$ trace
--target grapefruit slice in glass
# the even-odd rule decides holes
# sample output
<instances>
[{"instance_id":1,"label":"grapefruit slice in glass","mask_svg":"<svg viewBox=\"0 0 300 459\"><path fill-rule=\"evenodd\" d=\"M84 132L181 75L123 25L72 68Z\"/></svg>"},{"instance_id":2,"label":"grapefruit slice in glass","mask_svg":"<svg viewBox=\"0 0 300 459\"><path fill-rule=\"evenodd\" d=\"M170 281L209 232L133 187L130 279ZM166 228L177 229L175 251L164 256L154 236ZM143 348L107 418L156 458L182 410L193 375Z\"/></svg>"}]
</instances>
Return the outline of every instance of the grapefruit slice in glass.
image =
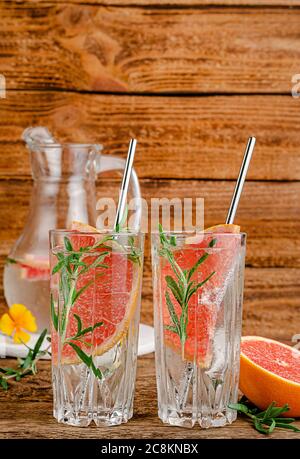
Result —
<instances>
[{"instance_id":1,"label":"grapefruit slice in glass","mask_svg":"<svg viewBox=\"0 0 300 459\"><path fill-rule=\"evenodd\" d=\"M82 261L90 267L86 272L79 276L76 282L76 292L83 290L72 306L69 313L65 341L76 335L78 328L78 317L80 318L82 329L88 328L100 323L93 331L85 334L83 340L72 340L73 343L89 355L101 356L108 351L125 337L135 313L138 304L142 269L140 264L132 262L125 251L112 241L109 241L110 245L106 241L103 247L96 248L91 252L82 255ZM97 245L106 235L101 234L94 228L80 224L80 234L74 233L70 238L71 243L74 251ZM60 351L62 363L76 363L80 361L74 349L69 344L65 343ZM59 335L52 327L52 351L54 363L57 359ZM95 267L91 266L98 258L101 252L105 253L99 266ZM78 221L72 227L78 229ZM86 235L81 232L88 231Z\"/></svg>"},{"instance_id":2,"label":"grapefruit slice in glass","mask_svg":"<svg viewBox=\"0 0 300 459\"><path fill-rule=\"evenodd\" d=\"M49 280L50 276L49 259L48 257L43 257L32 254L26 254L25 258L19 259L14 261L20 269L20 274L21 278L30 281L36 281Z\"/></svg>"},{"instance_id":3,"label":"grapefruit slice in glass","mask_svg":"<svg viewBox=\"0 0 300 459\"><path fill-rule=\"evenodd\" d=\"M188 319L186 331L187 337L183 347L179 336L168 328L172 325L172 321L164 292L168 289L165 276L175 276L172 268L168 262L164 262L162 266L162 300L164 331L164 336L166 344L177 352L182 354L183 359L194 361L201 367L208 367L211 361L214 335L218 312L225 294L230 278L234 269L241 241L239 232L240 228L236 225L216 225L195 236L186 238L184 246L174 250L175 260L182 270L191 269L200 258L208 252L208 256L195 272L192 278L197 283L201 283L211 275L213 276L188 301ZM181 317L181 307L176 300L173 294L169 291L170 295L177 317Z\"/></svg>"}]
</instances>

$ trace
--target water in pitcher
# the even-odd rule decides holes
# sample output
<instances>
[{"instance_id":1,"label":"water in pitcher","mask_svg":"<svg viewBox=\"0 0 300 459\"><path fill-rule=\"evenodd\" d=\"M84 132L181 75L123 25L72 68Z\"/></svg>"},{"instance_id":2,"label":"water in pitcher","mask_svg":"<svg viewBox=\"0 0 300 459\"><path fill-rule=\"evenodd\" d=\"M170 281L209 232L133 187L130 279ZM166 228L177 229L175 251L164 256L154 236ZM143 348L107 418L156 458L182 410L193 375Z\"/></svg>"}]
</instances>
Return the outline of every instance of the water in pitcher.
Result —
<instances>
[{"instance_id":1,"label":"water in pitcher","mask_svg":"<svg viewBox=\"0 0 300 459\"><path fill-rule=\"evenodd\" d=\"M6 298L8 304L21 303L27 306L37 319L38 324L40 329L48 328L49 324L48 314L49 306L49 281L50 275L49 266L49 262L47 258L43 259L27 254L24 259L18 259L8 258L4 273L4 286Z\"/></svg>"},{"instance_id":2,"label":"water in pitcher","mask_svg":"<svg viewBox=\"0 0 300 459\"><path fill-rule=\"evenodd\" d=\"M99 173L106 171L117 170L122 171L124 167L124 159L107 155L101 155L102 146L95 144L77 144L73 143L59 144L45 127L26 128L22 137L29 150L33 181L33 188L28 218L22 233L10 251L4 271L4 291L6 300L9 306L15 303L22 303L35 315L39 333L45 328L49 328L49 306L50 302L49 283L50 274L49 267L49 230L59 228L70 228L72 220L77 220L95 226L96 220L96 180ZM131 178L131 192L133 198L140 198L140 189L136 174L133 170ZM137 209L135 223L137 228L140 220L140 209Z\"/></svg>"},{"instance_id":3,"label":"water in pitcher","mask_svg":"<svg viewBox=\"0 0 300 459\"><path fill-rule=\"evenodd\" d=\"M132 416L136 366L143 257L143 234L98 233L51 231L51 320L52 369L54 400L54 416L60 422L80 426L87 426L93 421L98 425L116 425L129 420Z\"/></svg>"}]
</instances>

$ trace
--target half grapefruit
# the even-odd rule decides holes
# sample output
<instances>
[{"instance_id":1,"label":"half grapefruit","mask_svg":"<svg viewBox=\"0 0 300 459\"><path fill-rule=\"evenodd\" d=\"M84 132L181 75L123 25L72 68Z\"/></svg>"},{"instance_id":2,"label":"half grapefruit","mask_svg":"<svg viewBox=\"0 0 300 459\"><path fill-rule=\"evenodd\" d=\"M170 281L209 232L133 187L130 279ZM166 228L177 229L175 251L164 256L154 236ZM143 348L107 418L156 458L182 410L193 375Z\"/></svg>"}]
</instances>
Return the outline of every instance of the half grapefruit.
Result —
<instances>
[{"instance_id":1,"label":"half grapefruit","mask_svg":"<svg viewBox=\"0 0 300 459\"><path fill-rule=\"evenodd\" d=\"M264 411L274 400L277 406L282 406L287 403L291 409L283 416L292 417L300 417L300 351L292 347L271 339L255 336L244 336L241 342L240 389L251 402Z\"/></svg>"}]
</instances>

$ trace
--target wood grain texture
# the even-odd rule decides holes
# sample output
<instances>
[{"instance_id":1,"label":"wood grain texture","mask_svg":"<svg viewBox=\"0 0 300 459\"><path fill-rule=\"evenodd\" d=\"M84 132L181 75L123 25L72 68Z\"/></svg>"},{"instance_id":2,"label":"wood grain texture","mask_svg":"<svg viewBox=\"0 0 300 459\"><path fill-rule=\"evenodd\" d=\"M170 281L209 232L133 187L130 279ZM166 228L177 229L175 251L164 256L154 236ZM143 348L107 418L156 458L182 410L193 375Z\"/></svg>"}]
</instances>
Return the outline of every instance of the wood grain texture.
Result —
<instances>
[{"instance_id":1,"label":"wood grain texture","mask_svg":"<svg viewBox=\"0 0 300 459\"><path fill-rule=\"evenodd\" d=\"M300 289L299 284L300 272L299 207L300 199L295 198L300 192L300 183L248 182L241 203L237 220L248 233L247 264L245 287L244 333L263 335L287 340L300 331ZM163 181L142 180L142 191L145 197L160 197L205 196L206 207L207 227L224 219L224 210L229 202L234 182L186 181L171 180ZM0 224L0 262L2 266L11 246L22 230L26 218L31 188L31 181L10 180L0 182L0 213L2 217ZM146 323L152 323L153 310L152 299L151 266L149 250L150 243L147 237L144 276L142 318ZM111 196L117 196L118 182L106 179L98 187L98 196L102 196L105 190ZM4 302L3 294L0 298L3 305L0 312L3 312ZM277 202L274 196L280 197Z\"/></svg>"},{"instance_id":2,"label":"wood grain texture","mask_svg":"<svg viewBox=\"0 0 300 459\"><path fill-rule=\"evenodd\" d=\"M300 286L298 281L300 274L300 269L274 268L246 268L245 277L244 303L243 322L243 335L257 335L286 341L290 341L294 335L300 333ZM153 324L153 313L152 290L151 269L149 261L146 260L144 272L143 287L142 316L142 321L149 324Z\"/></svg>"},{"instance_id":3,"label":"wood grain texture","mask_svg":"<svg viewBox=\"0 0 300 459\"><path fill-rule=\"evenodd\" d=\"M1 10L0 50L0 69L7 79L7 89L61 89L112 92L161 93L291 93L291 76L299 72L298 64L300 55L300 10L280 9L202 9L121 8L79 4L21 2L8 2Z\"/></svg>"},{"instance_id":4,"label":"wood grain texture","mask_svg":"<svg viewBox=\"0 0 300 459\"><path fill-rule=\"evenodd\" d=\"M62 140L102 142L106 153L124 156L129 136L138 137L139 145L135 163L145 197L205 197L206 226L224 221L247 137L255 134L258 142L236 220L248 234L248 246L244 306L243 334L255 334L288 341L300 331L300 164L298 123L300 102L290 96L292 75L299 72L300 44L300 0L74 0L0 1L0 73L6 76L7 98L0 101L0 315L6 308L2 285L3 265L9 249L22 230L27 215L31 186L28 154L20 139L23 129L30 125L46 125ZM157 417L154 359L152 355L139 359L134 419L126 425L112 429L91 427L86 429L58 425L52 416L52 397L49 362L40 362L38 375L12 387L7 393L0 390L0 438L246 438L263 438L241 417L233 426L210 430L187 430L163 426ZM151 325L153 320L150 244L147 238L142 303L142 321ZM117 197L119 183L106 177L97 182L98 197L106 194ZM299 434L276 430L274 438L300 438ZM0 364L13 366L16 361L6 360ZM223 93L229 96L212 96Z\"/></svg>"},{"instance_id":5,"label":"wood grain texture","mask_svg":"<svg viewBox=\"0 0 300 459\"><path fill-rule=\"evenodd\" d=\"M300 269L278 268L246 268L245 281L243 325L243 335L255 335L287 341L291 340L293 336L300 333L300 288L299 283L300 273ZM147 258L144 270L141 315L141 321L146 324L153 325L153 314L152 285L150 259ZM0 314L3 314L7 308L4 297L2 280L3 272L4 257L0 257Z\"/></svg>"},{"instance_id":6,"label":"wood grain texture","mask_svg":"<svg viewBox=\"0 0 300 459\"><path fill-rule=\"evenodd\" d=\"M86 2L83 0L64 0L64 4L82 4L87 3L96 5L115 6L127 7L128 6L153 6L163 8L171 8L175 6L183 9L192 6L197 7L218 6L222 7L233 6L258 6L262 7L267 6L272 6L276 7L281 6L291 7L300 5L300 0L90 0ZM49 3L49 0L31 0L34 2L45 3ZM60 3L60 0L52 0L52 3Z\"/></svg>"},{"instance_id":7,"label":"wood grain texture","mask_svg":"<svg viewBox=\"0 0 300 459\"><path fill-rule=\"evenodd\" d=\"M300 192L300 183L248 182L240 206L237 220L248 233L247 262L248 268L246 274L245 287L244 334L255 334L284 339L290 339L292 335L300 332L300 270L299 209L300 201L297 197ZM163 181L142 180L142 191L145 197L176 196L204 196L206 200L206 215L207 227L224 219L224 210L229 202L234 182L186 181L171 180ZM27 216L29 200L32 185L30 181L11 180L0 182L0 240L0 263L1 269L10 248L21 232ZM150 243L149 236L146 241L146 250L144 276L142 318L147 323L152 323L152 314L153 310L152 299L151 266L149 249ZM102 196L105 190L111 196L117 196L118 182L106 179L98 186L98 196ZM0 314L4 309L3 291L0 296ZM280 197L276 202L274 196ZM2 269L0 275L2 280Z\"/></svg>"},{"instance_id":8,"label":"wood grain texture","mask_svg":"<svg viewBox=\"0 0 300 459\"><path fill-rule=\"evenodd\" d=\"M0 177L28 177L30 173L28 153L21 139L22 130L31 125L45 125L54 132L59 140L104 143L105 153L114 154L122 156L126 154L129 137L136 137L139 141L135 164L139 177L144 178L159 178L236 179L243 155L246 141L249 135L256 135L257 139L256 149L247 179L264 180L300 180L299 131L294 128L298 122L300 101L288 96L178 97L160 97L97 95L42 92L8 92L7 99L0 100Z\"/></svg>"},{"instance_id":9,"label":"wood grain texture","mask_svg":"<svg viewBox=\"0 0 300 459\"><path fill-rule=\"evenodd\" d=\"M133 419L126 424L113 428L97 427L80 428L65 426L56 422L52 415L52 394L50 376L50 362L40 362L38 375L29 378L21 383L14 385L8 392L0 391L1 414L0 421L0 438L95 438L99 439L103 438L110 439L119 438L123 439L130 438L141 438L145 439L156 438L176 439L233 438L262 438L244 418L240 417L234 424L218 429L201 429L197 427L193 429L185 429L163 425L157 416L157 406L154 360L153 354L138 359L138 367ZM276 430L272 436L274 438L300 438L300 434L291 433L283 430ZM4 362L0 361L1 365L15 365L11 359ZM300 427L300 422L296 423Z\"/></svg>"},{"instance_id":10,"label":"wood grain texture","mask_svg":"<svg viewBox=\"0 0 300 459\"><path fill-rule=\"evenodd\" d=\"M299 219L300 207L300 183L296 182L289 183L279 182L247 182L241 199L236 221L248 235L247 265L257 267L300 267L300 223ZM176 180L160 181L143 180L141 184L143 196L147 199L165 197L169 198L176 197L180 198L187 197L195 198L200 197L204 198L205 208L205 227L224 221L234 186L234 182L210 181L182 181ZM10 246L21 232L26 220L31 189L31 181L1 181L0 196L0 242L0 254L7 255ZM111 182L107 180L99 183L98 196L118 196L118 182Z\"/></svg>"},{"instance_id":11,"label":"wood grain texture","mask_svg":"<svg viewBox=\"0 0 300 459\"><path fill-rule=\"evenodd\" d=\"M259 269L247 268L245 276L245 294L244 298L243 335L254 335L272 337L276 339L290 341L294 335L300 333L300 287L299 282L300 270L296 269L277 268L275 269Z\"/></svg>"}]
</instances>

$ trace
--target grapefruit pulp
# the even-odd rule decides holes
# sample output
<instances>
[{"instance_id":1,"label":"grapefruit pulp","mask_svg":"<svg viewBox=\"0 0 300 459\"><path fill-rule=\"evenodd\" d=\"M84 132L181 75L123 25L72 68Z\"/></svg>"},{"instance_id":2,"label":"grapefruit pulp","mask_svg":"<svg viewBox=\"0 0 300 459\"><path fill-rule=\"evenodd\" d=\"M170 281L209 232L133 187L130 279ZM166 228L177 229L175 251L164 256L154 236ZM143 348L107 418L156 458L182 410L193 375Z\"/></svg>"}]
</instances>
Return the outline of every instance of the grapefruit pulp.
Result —
<instances>
[{"instance_id":1,"label":"grapefruit pulp","mask_svg":"<svg viewBox=\"0 0 300 459\"><path fill-rule=\"evenodd\" d=\"M274 340L256 336L248 336L242 337L241 346L240 385L241 390L249 400L262 410L266 409L274 400L277 406L282 406L287 403L291 409L282 416L291 417L300 417L300 351L294 348Z\"/></svg>"},{"instance_id":2,"label":"grapefruit pulp","mask_svg":"<svg viewBox=\"0 0 300 459\"><path fill-rule=\"evenodd\" d=\"M78 277L76 284L76 292L88 285L88 286L79 296L71 308L69 314L66 335L66 340L76 335L78 324L76 315L80 317L83 329L101 322L102 324L92 332L84 335L84 342L77 340L71 340L87 354L102 355L114 346L125 336L137 306L139 294L139 288L141 276L141 266L128 258L127 253L112 246L95 248L91 253L82 255L82 260L85 264L90 266L102 252L107 252L101 261L102 266L89 268L85 273ZM76 229L70 239L74 252L78 251L82 248L90 247L102 240L104 235L96 234L98 230L87 227L88 234L76 234ZM64 344L62 351L62 363L77 363L78 359L76 352L70 345ZM58 334L52 326L52 351L54 362L57 358L58 348ZM80 231L84 231L85 226L80 223ZM78 228L78 222L72 226Z\"/></svg>"},{"instance_id":3,"label":"grapefruit pulp","mask_svg":"<svg viewBox=\"0 0 300 459\"><path fill-rule=\"evenodd\" d=\"M196 283L202 282L213 273L215 274L191 297L188 303L188 320L186 332L187 337L183 348L179 335L167 328L173 326L164 292L162 298L162 302L164 329L164 338L167 345L183 356L185 360L194 361L201 367L206 367L210 365L215 328L219 310L226 291L227 286L235 266L241 242L240 228L236 225L217 225L206 230L200 235L186 238L184 246L174 250L174 258L182 270L191 269L195 264L205 253L209 254L205 261L197 269L192 278ZM167 286L166 276L170 276L176 279L171 266L167 262L162 265L162 292L168 291L178 318L181 314L181 307ZM215 244L210 248L211 241Z\"/></svg>"},{"instance_id":4,"label":"grapefruit pulp","mask_svg":"<svg viewBox=\"0 0 300 459\"><path fill-rule=\"evenodd\" d=\"M49 260L48 257L44 257L28 254L22 259L16 260L16 266L20 267L20 274L21 278L30 281L36 281L49 280L50 276Z\"/></svg>"}]
</instances>

